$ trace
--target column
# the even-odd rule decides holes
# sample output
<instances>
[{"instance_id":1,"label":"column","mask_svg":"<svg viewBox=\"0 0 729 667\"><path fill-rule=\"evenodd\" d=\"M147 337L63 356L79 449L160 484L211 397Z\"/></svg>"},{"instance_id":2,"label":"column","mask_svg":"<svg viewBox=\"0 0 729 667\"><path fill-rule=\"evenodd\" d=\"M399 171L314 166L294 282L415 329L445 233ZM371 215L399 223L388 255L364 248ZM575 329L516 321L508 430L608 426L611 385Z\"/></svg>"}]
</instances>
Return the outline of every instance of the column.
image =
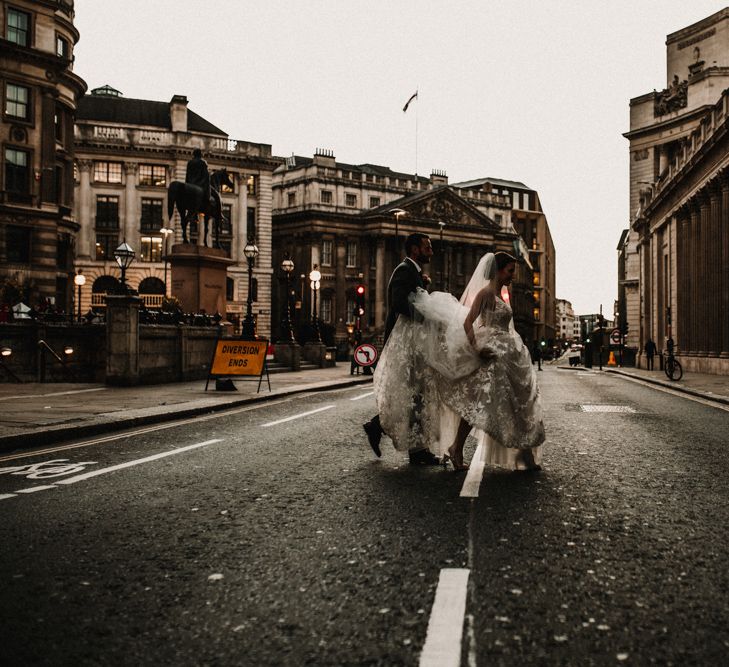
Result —
<instances>
[{"instance_id":1,"label":"column","mask_svg":"<svg viewBox=\"0 0 729 667\"><path fill-rule=\"evenodd\" d=\"M687 262L687 269L690 265L687 274L690 284L689 333L690 355L696 355L699 348L698 341L698 311L699 289L699 278L698 267L700 262L699 229L699 209L698 202L692 198L690 213L690 262Z\"/></svg>"},{"instance_id":2,"label":"column","mask_svg":"<svg viewBox=\"0 0 729 667\"><path fill-rule=\"evenodd\" d=\"M721 286L720 244L721 190L715 182L710 189L710 205L709 226L706 243L708 250L708 258L704 288L707 306L707 319L705 323L705 329L707 333L707 348L709 356L718 357L720 352L721 344L721 296L720 292Z\"/></svg>"},{"instance_id":3,"label":"column","mask_svg":"<svg viewBox=\"0 0 729 667\"><path fill-rule=\"evenodd\" d=\"M124 163L125 177L125 200L124 217L121 231L123 239L139 254L139 248L137 231L139 227L136 202L136 181L137 163L128 162Z\"/></svg>"},{"instance_id":4,"label":"column","mask_svg":"<svg viewBox=\"0 0 729 667\"><path fill-rule=\"evenodd\" d=\"M90 175L93 163L91 160L79 160L78 164L80 183L79 187L78 220L80 226L78 247L76 254L77 258L91 259L95 259L95 238L93 230Z\"/></svg>"},{"instance_id":5,"label":"column","mask_svg":"<svg viewBox=\"0 0 729 667\"><path fill-rule=\"evenodd\" d=\"M247 175L240 172L237 176L237 183L238 193L237 200L237 218L233 228L234 238L232 251L233 258L238 265L247 267L246 259L244 253L244 249L247 242L247 214L248 204Z\"/></svg>"},{"instance_id":6,"label":"column","mask_svg":"<svg viewBox=\"0 0 729 667\"><path fill-rule=\"evenodd\" d=\"M708 355L708 343L709 309L707 303L707 279L709 271L709 248L710 242L709 233L710 211L710 201L708 192L702 190L701 194L699 217L699 226L698 255L696 264L698 276L697 287L697 321L698 343L698 355L703 356Z\"/></svg>"},{"instance_id":7,"label":"column","mask_svg":"<svg viewBox=\"0 0 729 667\"><path fill-rule=\"evenodd\" d=\"M380 237L376 241L375 282L375 328L379 330L384 326L384 319L386 294L385 293L386 288L385 263L385 241Z\"/></svg>"},{"instance_id":8,"label":"column","mask_svg":"<svg viewBox=\"0 0 729 667\"><path fill-rule=\"evenodd\" d=\"M722 203L720 217L721 254L720 258L721 274L720 289L721 297L720 312L722 313L721 344L720 357L729 358L729 319L727 315L729 311L729 177L726 173L722 175L721 186Z\"/></svg>"},{"instance_id":9,"label":"column","mask_svg":"<svg viewBox=\"0 0 729 667\"><path fill-rule=\"evenodd\" d=\"M688 294L688 264L687 260L689 249L689 235L690 231L688 213L685 207L679 211L677 221L677 239L676 243L677 265L676 270L677 276L676 305L676 311L673 315L673 325L676 332L677 349L683 354L688 350L687 326L688 322L688 305L690 301Z\"/></svg>"}]
</instances>

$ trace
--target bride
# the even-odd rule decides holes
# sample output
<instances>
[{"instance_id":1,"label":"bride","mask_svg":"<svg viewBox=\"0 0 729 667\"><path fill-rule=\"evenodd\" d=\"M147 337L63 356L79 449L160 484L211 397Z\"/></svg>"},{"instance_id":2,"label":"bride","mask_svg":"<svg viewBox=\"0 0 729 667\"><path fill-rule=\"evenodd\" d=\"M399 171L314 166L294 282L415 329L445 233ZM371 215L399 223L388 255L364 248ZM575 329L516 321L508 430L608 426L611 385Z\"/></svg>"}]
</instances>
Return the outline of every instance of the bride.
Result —
<instances>
[{"instance_id":1,"label":"bride","mask_svg":"<svg viewBox=\"0 0 729 667\"><path fill-rule=\"evenodd\" d=\"M438 451L460 471L468 468L463 459L463 448L468 434L474 429L482 447L485 463L514 470L539 469L542 445L545 438L539 390L529 352L514 327L511 307L502 299L502 289L512 282L517 259L506 253L487 253L480 261L459 303L452 295L442 292L428 293L420 289L414 294L413 309L422 317L422 322L400 320L384 351L375 375L375 388L383 428L394 440L411 437L414 430L421 439L427 434L432 451ZM413 420L414 407L419 408L420 418Z\"/></svg>"}]
</instances>

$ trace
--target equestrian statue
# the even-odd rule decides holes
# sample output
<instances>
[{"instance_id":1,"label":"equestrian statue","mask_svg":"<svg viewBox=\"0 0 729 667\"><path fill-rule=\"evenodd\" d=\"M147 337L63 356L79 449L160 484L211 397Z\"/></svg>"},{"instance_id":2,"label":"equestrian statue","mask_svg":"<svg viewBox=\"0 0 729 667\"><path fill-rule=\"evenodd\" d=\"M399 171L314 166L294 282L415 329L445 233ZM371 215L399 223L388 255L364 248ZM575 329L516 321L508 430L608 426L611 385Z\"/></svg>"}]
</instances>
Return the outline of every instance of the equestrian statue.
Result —
<instances>
[{"instance_id":1,"label":"equestrian statue","mask_svg":"<svg viewBox=\"0 0 729 667\"><path fill-rule=\"evenodd\" d=\"M204 226L203 245L207 246L208 224L211 218L215 221L214 228L214 248L220 248L219 235L223 220L220 190L223 184L233 189L233 184L226 169L216 170L210 175L207 163L202 157L202 151L197 147L193 152L193 157L187 165L185 182L177 181L171 182L168 189L168 215L170 228L172 224L172 217L176 206L180 217L182 228L183 243L189 243L187 232L188 223L195 220L201 212L204 216Z\"/></svg>"}]
</instances>

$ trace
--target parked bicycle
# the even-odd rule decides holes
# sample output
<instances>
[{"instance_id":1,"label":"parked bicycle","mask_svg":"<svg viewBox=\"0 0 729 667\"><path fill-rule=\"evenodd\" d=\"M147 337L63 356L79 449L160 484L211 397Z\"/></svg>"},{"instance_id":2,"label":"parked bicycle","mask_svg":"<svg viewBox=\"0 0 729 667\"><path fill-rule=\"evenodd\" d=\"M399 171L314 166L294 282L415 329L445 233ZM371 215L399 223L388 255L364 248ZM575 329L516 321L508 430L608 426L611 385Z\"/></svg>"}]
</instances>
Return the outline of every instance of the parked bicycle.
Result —
<instances>
[{"instance_id":1,"label":"parked bicycle","mask_svg":"<svg viewBox=\"0 0 729 667\"><path fill-rule=\"evenodd\" d=\"M667 351L665 355L664 366L664 372L670 380L678 381L682 378L683 372L681 364L673 355L674 343L670 337L667 343Z\"/></svg>"}]
</instances>

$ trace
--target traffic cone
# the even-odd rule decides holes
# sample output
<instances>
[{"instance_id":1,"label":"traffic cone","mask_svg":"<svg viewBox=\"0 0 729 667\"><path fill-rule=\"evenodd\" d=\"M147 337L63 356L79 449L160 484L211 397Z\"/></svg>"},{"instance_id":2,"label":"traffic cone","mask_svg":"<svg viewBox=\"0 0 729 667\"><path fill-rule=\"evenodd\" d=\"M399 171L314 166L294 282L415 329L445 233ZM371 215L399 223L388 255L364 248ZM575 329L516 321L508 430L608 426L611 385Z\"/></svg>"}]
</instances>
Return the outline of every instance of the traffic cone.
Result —
<instances>
[{"instance_id":1,"label":"traffic cone","mask_svg":"<svg viewBox=\"0 0 729 667\"><path fill-rule=\"evenodd\" d=\"M617 366L617 365L613 351L610 351L609 356L609 358L607 364L609 366Z\"/></svg>"}]
</instances>

